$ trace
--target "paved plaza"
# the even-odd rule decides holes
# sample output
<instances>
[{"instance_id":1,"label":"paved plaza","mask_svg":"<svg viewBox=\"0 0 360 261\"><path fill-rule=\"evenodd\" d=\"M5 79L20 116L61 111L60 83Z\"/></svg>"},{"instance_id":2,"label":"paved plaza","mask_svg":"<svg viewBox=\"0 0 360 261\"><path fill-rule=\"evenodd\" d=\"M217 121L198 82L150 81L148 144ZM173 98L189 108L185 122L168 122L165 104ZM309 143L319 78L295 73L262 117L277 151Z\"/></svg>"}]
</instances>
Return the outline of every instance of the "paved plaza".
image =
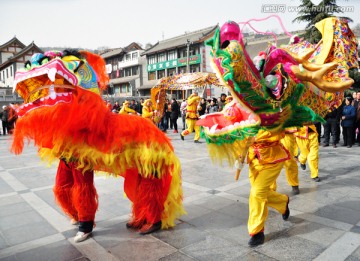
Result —
<instances>
[{"instance_id":1,"label":"paved plaza","mask_svg":"<svg viewBox=\"0 0 360 261\"><path fill-rule=\"evenodd\" d=\"M270 210L265 229L265 244L251 249L247 244L249 237L247 230L249 182L247 165L243 170L238 181L234 180L235 170L226 165L222 166L211 163L205 143L197 144L193 143L193 133L185 137L185 141L181 141L179 134L173 134L170 129L167 134L172 140L175 150L182 164L183 176L184 204L188 214L181 217L173 229L160 231L150 235L142 236L126 228L125 224L129 217L130 203L123 194L123 178L97 176L95 181L99 196L99 208L96 218L96 226L91 239L75 245L74 238L77 230L62 213L55 203L52 189L57 168L56 164L50 167L40 161L37 155L37 151L32 145L28 146L20 157L9 153L9 136L0 136L0 260L93 260L184 260L202 260L206 261L239 260L360 260L360 149L357 145L350 149L345 147L331 148L333 147L320 148L319 175L323 181L317 183L311 180L309 170L299 170L300 186L300 194L290 197L290 217L288 221L283 221L280 213ZM291 189L287 184L283 170L278 180L278 191L289 194Z\"/></svg>"}]
</instances>

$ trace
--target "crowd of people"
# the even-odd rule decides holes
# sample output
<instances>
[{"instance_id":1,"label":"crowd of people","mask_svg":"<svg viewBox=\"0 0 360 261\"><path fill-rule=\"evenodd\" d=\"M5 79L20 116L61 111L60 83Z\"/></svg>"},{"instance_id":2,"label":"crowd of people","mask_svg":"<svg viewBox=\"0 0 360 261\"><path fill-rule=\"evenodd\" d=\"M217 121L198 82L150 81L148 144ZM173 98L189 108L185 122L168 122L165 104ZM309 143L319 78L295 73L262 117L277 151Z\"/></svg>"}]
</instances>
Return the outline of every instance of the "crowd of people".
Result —
<instances>
[{"instance_id":1,"label":"crowd of people","mask_svg":"<svg viewBox=\"0 0 360 261\"><path fill-rule=\"evenodd\" d=\"M175 133L179 133L177 120L180 116L182 120L183 132L188 126L186 119L187 115L193 114L192 117L196 120L198 117L203 115L222 111L225 105L232 100L232 96L228 96L223 92L219 98L197 98L195 106L189 105L189 101L185 99L178 101L174 98L170 100L166 99L163 110L162 115L156 110L150 99L146 100L143 97L138 100L132 99L126 100L120 105L118 101L113 104L108 100L105 101L106 105L112 112L122 114L142 115L142 116L151 120L155 122L155 118L159 118L158 127L164 132L170 129ZM195 96L199 96L197 92ZM144 116L144 108L146 112ZM200 135L196 140L200 139ZM189 109L189 106L194 108Z\"/></svg>"}]
</instances>

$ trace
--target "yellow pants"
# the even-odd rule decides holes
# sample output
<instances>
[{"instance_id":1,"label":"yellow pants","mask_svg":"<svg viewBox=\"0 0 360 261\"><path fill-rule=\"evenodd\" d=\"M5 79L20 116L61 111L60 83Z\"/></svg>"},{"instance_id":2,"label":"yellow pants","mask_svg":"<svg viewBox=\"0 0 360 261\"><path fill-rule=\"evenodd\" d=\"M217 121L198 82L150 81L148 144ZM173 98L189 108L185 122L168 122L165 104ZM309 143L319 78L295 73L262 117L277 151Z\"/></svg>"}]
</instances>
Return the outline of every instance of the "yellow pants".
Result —
<instances>
[{"instance_id":1,"label":"yellow pants","mask_svg":"<svg viewBox=\"0 0 360 261\"><path fill-rule=\"evenodd\" d=\"M251 185L249 200L249 211L248 230L250 235L256 234L264 230L264 226L266 219L268 215L268 207L272 207L282 214L284 214L286 210L286 206L288 201L288 196L284 194L281 194L271 189L270 186L274 184L280 173L284 165L284 162L272 164L259 164L258 159L253 159L249 165L249 178Z\"/></svg>"},{"instance_id":2,"label":"yellow pants","mask_svg":"<svg viewBox=\"0 0 360 261\"><path fill-rule=\"evenodd\" d=\"M319 159L318 152L319 149L318 134L313 132L308 134L309 135L307 139L300 138L296 137L296 141L300 150L300 154L298 158L301 164L305 164L307 160L310 169L311 177L311 178L315 178L318 177L318 163Z\"/></svg>"},{"instance_id":3,"label":"yellow pants","mask_svg":"<svg viewBox=\"0 0 360 261\"><path fill-rule=\"evenodd\" d=\"M298 166L296 161L294 157L294 151L297 150L296 137L292 134L286 134L284 138L280 141L284 146L290 153L290 159L286 161L284 165L285 169L286 177L289 185L292 186L297 186L299 185L298 172Z\"/></svg>"},{"instance_id":4,"label":"yellow pants","mask_svg":"<svg viewBox=\"0 0 360 261\"><path fill-rule=\"evenodd\" d=\"M199 140L200 138L200 126L196 125L196 121L198 120L190 119L186 119L186 121L187 129L182 132L181 135L184 136L185 136L195 131L195 135L194 140Z\"/></svg>"}]
</instances>

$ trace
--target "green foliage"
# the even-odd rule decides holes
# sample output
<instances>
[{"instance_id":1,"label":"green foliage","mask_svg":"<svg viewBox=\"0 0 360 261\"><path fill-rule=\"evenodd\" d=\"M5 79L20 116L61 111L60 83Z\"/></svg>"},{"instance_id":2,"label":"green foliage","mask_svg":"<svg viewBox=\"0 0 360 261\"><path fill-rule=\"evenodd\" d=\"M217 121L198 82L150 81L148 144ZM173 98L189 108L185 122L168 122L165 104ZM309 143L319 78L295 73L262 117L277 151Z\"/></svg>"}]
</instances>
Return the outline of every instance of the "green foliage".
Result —
<instances>
[{"instance_id":1,"label":"green foliage","mask_svg":"<svg viewBox=\"0 0 360 261\"><path fill-rule=\"evenodd\" d=\"M321 34L314 26L316 23L326 18L337 16L334 14L340 13L344 13L336 3L336 0L324 0L317 5L317 6L312 3L311 0L301 0L302 4L299 6L301 11L298 12L298 16L292 22L307 22L306 29L305 27L306 32L304 36L305 39L312 43L316 43L321 40L322 37ZM347 17L342 17L351 21L353 21Z\"/></svg>"}]
</instances>

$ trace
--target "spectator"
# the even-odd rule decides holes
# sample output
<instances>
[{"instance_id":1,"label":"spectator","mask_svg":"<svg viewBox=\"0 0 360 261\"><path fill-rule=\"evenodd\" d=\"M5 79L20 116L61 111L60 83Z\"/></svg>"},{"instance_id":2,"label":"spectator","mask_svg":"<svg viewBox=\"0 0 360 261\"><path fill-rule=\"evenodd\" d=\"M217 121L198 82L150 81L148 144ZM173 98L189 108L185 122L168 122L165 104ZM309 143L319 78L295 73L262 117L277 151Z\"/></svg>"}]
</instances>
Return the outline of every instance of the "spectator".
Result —
<instances>
[{"instance_id":1,"label":"spectator","mask_svg":"<svg viewBox=\"0 0 360 261\"><path fill-rule=\"evenodd\" d=\"M346 97L345 100L345 106L343 107L341 119L341 125L343 129L343 135L344 143L343 145L349 147L347 148L351 148L353 143L353 137L354 119L356 114L355 107L351 105L352 99L352 97Z\"/></svg>"},{"instance_id":2,"label":"spectator","mask_svg":"<svg viewBox=\"0 0 360 261\"><path fill-rule=\"evenodd\" d=\"M7 124L8 122L8 113L7 106L4 105L2 108L3 108L3 111L1 113L1 119L2 123L3 135L6 135L8 132L8 128L7 130L8 126Z\"/></svg>"},{"instance_id":3,"label":"spectator","mask_svg":"<svg viewBox=\"0 0 360 261\"><path fill-rule=\"evenodd\" d=\"M327 113L324 118L326 121L326 123L324 125L324 143L323 147L325 147L329 146L330 138L330 133L332 137L332 143L334 148L338 147L337 146L338 138L339 135L337 125L338 127L338 122L339 118L338 113L339 115L339 110L336 108L334 108Z\"/></svg>"},{"instance_id":4,"label":"spectator","mask_svg":"<svg viewBox=\"0 0 360 261\"><path fill-rule=\"evenodd\" d=\"M209 107L208 108L208 113L210 114L215 112L219 112L219 106L217 104L217 100L218 99L214 98L213 99L211 102Z\"/></svg>"},{"instance_id":5,"label":"spectator","mask_svg":"<svg viewBox=\"0 0 360 261\"><path fill-rule=\"evenodd\" d=\"M144 99L142 98L140 98L140 101L137 105L136 111L141 115L142 115L143 106L144 102Z\"/></svg>"},{"instance_id":6,"label":"spectator","mask_svg":"<svg viewBox=\"0 0 360 261\"><path fill-rule=\"evenodd\" d=\"M219 111L222 111L224 107L226 104L226 98L228 96L224 93L222 93L220 97L219 104L218 102L218 107Z\"/></svg>"},{"instance_id":7,"label":"spectator","mask_svg":"<svg viewBox=\"0 0 360 261\"><path fill-rule=\"evenodd\" d=\"M186 126L186 114L187 102L184 98L180 106L180 108L182 119L183 126L182 130L185 130Z\"/></svg>"},{"instance_id":8,"label":"spectator","mask_svg":"<svg viewBox=\"0 0 360 261\"><path fill-rule=\"evenodd\" d=\"M171 105L171 109L170 120L171 121L170 125L174 127L174 133L178 133L178 129L177 120L179 116L179 106L176 100L177 99L172 99Z\"/></svg>"},{"instance_id":9,"label":"spectator","mask_svg":"<svg viewBox=\"0 0 360 261\"><path fill-rule=\"evenodd\" d=\"M112 108L112 111L116 113L120 113L119 112L121 108L118 102L119 101L116 101Z\"/></svg>"},{"instance_id":10,"label":"spectator","mask_svg":"<svg viewBox=\"0 0 360 261\"><path fill-rule=\"evenodd\" d=\"M203 97L200 101L200 103L198 107L199 116L201 116L205 114L206 112L207 107L206 105L206 101Z\"/></svg>"}]
</instances>

